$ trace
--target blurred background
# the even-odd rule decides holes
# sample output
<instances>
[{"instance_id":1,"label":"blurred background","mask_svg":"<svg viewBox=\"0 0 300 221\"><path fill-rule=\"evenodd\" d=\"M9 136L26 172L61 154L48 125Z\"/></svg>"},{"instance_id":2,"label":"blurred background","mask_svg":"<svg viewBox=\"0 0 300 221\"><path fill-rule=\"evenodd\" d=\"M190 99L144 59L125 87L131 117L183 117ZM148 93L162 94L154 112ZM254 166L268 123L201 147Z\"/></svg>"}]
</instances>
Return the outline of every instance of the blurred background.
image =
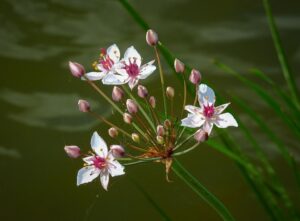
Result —
<instances>
[{"instance_id":1,"label":"blurred background","mask_svg":"<svg viewBox=\"0 0 300 221\"><path fill-rule=\"evenodd\" d=\"M166 182L163 165L154 163L126 167L127 175L111 180L108 193L104 191L98 181L80 187L76 187L76 175L83 162L69 159L62 148L67 144L75 144L88 150L92 132L96 130L103 136L107 137L107 126L99 124L93 119L77 111L77 99L82 98L91 101L93 108L106 117L112 116L110 106L83 82L73 78L70 74L67 65L69 60L76 61L85 65L88 69L99 54L99 49L117 43L123 53L127 47L134 45L146 61L154 58L153 50L145 43L145 33L133 20L127 12L117 0L91 0L87 1L75 0L28 0L24 1L10 0L1 0L0 6L0 62L1 66L0 85L0 136L0 219L13 221L22 220L73 220L161 220L160 216L143 191L162 208L172 220L219 220L217 214L201 200L180 180L174 174L170 175L172 183ZM145 1L131 0L129 1L158 33L161 41L180 59L201 71L204 81L213 82L215 90L222 94L237 94L250 104L285 141L293 151L299 145L276 117L272 115L264 103L235 79L219 70L213 65L212 60L216 58L244 73L249 69L255 67L262 69L275 81L279 83L283 80L261 1L215 0L206 1L190 0L157 0ZM234 163L217 151L204 145L190 154L180 157L181 161L193 175L199 179L209 190L219 197L238 220L268 220L268 217ZM300 56L300 1L271 1L276 19L292 69L299 86ZM282 159L272 145L264 136L257 132L257 136L292 196L296 192L293 178ZM159 76L155 74L143 82L153 94L159 95L161 89L156 87ZM167 71L167 84L181 90L179 81L174 77L169 68L165 66ZM247 126L255 130L255 125L233 104L234 112L247 122ZM228 129L233 133L236 140L243 139L239 134L238 129ZM110 95L112 87L101 86ZM251 151L245 141L244 151ZM114 116L110 118L116 122L121 121Z\"/></svg>"}]
</instances>

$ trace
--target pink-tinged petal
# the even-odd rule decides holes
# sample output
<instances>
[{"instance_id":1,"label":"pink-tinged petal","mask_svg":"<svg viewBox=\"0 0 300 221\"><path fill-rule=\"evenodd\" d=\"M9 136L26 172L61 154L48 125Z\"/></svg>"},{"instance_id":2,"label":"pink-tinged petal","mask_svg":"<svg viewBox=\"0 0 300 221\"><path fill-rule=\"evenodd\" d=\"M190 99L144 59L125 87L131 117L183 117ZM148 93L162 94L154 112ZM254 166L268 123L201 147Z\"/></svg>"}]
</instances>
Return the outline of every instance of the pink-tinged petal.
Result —
<instances>
[{"instance_id":1,"label":"pink-tinged petal","mask_svg":"<svg viewBox=\"0 0 300 221\"><path fill-rule=\"evenodd\" d=\"M94 132L92 137L91 140L91 147L95 153L101 157L106 158L108 151L106 142L101 138L97 132Z\"/></svg>"},{"instance_id":2,"label":"pink-tinged petal","mask_svg":"<svg viewBox=\"0 0 300 221\"><path fill-rule=\"evenodd\" d=\"M199 115L202 111L202 109L198 107L190 105L186 105L185 107L185 111L186 110L191 113L196 114L194 113L199 113Z\"/></svg>"},{"instance_id":3,"label":"pink-tinged petal","mask_svg":"<svg viewBox=\"0 0 300 221\"><path fill-rule=\"evenodd\" d=\"M129 80L128 84L131 90L138 84L138 79L137 78L133 78Z\"/></svg>"},{"instance_id":4,"label":"pink-tinged petal","mask_svg":"<svg viewBox=\"0 0 300 221\"><path fill-rule=\"evenodd\" d=\"M214 104L216 99L215 94L212 88L211 88L205 84L200 84L198 94L198 99L201 106L204 105L210 105Z\"/></svg>"},{"instance_id":5,"label":"pink-tinged petal","mask_svg":"<svg viewBox=\"0 0 300 221\"><path fill-rule=\"evenodd\" d=\"M107 169L103 169L100 174L100 181L104 189L107 191L107 189L109 181L109 173Z\"/></svg>"},{"instance_id":6,"label":"pink-tinged petal","mask_svg":"<svg viewBox=\"0 0 300 221\"><path fill-rule=\"evenodd\" d=\"M125 174L124 170L124 166L123 166L117 161L111 161L109 164L109 169L108 167L109 173L110 173L112 177L117 176L123 175Z\"/></svg>"},{"instance_id":7,"label":"pink-tinged petal","mask_svg":"<svg viewBox=\"0 0 300 221\"><path fill-rule=\"evenodd\" d=\"M181 120L181 126L183 126L193 128L197 128L202 126L205 121L205 119L200 116L196 114L189 114L188 117Z\"/></svg>"},{"instance_id":8,"label":"pink-tinged petal","mask_svg":"<svg viewBox=\"0 0 300 221\"><path fill-rule=\"evenodd\" d=\"M151 64L155 61L152 61L148 63L141 66L140 71L139 79L145 79L150 75L156 70L156 66L155 66Z\"/></svg>"},{"instance_id":9,"label":"pink-tinged petal","mask_svg":"<svg viewBox=\"0 0 300 221\"><path fill-rule=\"evenodd\" d=\"M102 72L89 72L84 75L84 76L86 77L80 77L82 78L80 79L85 80L87 80L84 78L87 77L85 78L87 78L91 81L101 80L101 79L108 73L104 71Z\"/></svg>"},{"instance_id":10,"label":"pink-tinged petal","mask_svg":"<svg viewBox=\"0 0 300 221\"><path fill-rule=\"evenodd\" d=\"M130 47L125 51L124 58L126 61L127 65L130 63L127 63L128 61L132 63L136 62L136 63L140 68L141 64L141 57L139 53L138 54L137 50L132 46Z\"/></svg>"},{"instance_id":11,"label":"pink-tinged petal","mask_svg":"<svg viewBox=\"0 0 300 221\"><path fill-rule=\"evenodd\" d=\"M117 45L115 44L111 45L111 46L107 48L107 54L111 60L115 63L117 63L120 59L120 51Z\"/></svg>"},{"instance_id":12,"label":"pink-tinged petal","mask_svg":"<svg viewBox=\"0 0 300 221\"><path fill-rule=\"evenodd\" d=\"M86 156L88 157L84 157L82 160L89 165L92 165L93 163L94 158L95 160L95 156Z\"/></svg>"},{"instance_id":13,"label":"pink-tinged petal","mask_svg":"<svg viewBox=\"0 0 300 221\"><path fill-rule=\"evenodd\" d=\"M209 121L205 121L204 126L203 124L203 129L206 133L207 131L207 133L209 136L213 128L213 123Z\"/></svg>"},{"instance_id":14,"label":"pink-tinged petal","mask_svg":"<svg viewBox=\"0 0 300 221\"><path fill-rule=\"evenodd\" d=\"M88 167L84 167L78 171L77 178L77 184L78 186L82 184L87 183L92 181L99 176L100 172L100 170L99 170L93 166L86 166Z\"/></svg>"},{"instance_id":15,"label":"pink-tinged petal","mask_svg":"<svg viewBox=\"0 0 300 221\"><path fill-rule=\"evenodd\" d=\"M214 114L218 115L222 113L230 104L231 103L228 103L215 107L214 112Z\"/></svg>"},{"instance_id":16,"label":"pink-tinged petal","mask_svg":"<svg viewBox=\"0 0 300 221\"><path fill-rule=\"evenodd\" d=\"M106 85L120 85L124 84L128 82L128 77L126 76L124 76L116 74L108 73L110 74L108 74L102 79L102 83Z\"/></svg>"},{"instance_id":17,"label":"pink-tinged petal","mask_svg":"<svg viewBox=\"0 0 300 221\"><path fill-rule=\"evenodd\" d=\"M230 126L238 127L238 124L232 115L233 114L227 113L223 113L225 114L218 115L215 121L214 122L215 125L220 128L226 128Z\"/></svg>"}]
</instances>

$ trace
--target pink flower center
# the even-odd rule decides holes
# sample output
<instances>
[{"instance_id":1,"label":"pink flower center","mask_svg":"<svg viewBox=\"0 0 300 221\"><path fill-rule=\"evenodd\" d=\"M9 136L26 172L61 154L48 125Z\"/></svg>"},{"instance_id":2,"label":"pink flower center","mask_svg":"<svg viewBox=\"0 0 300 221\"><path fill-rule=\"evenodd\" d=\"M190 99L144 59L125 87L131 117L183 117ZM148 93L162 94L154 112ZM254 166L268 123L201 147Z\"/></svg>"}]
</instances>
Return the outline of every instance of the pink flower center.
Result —
<instances>
[{"instance_id":1,"label":"pink flower center","mask_svg":"<svg viewBox=\"0 0 300 221\"><path fill-rule=\"evenodd\" d=\"M101 169L105 168L106 166L106 159L99 156L95 156L93 160L92 159L93 163L93 164L96 168Z\"/></svg>"},{"instance_id":2,"label":"pink flower center","mask_svg":"<svg viewBox=\"0 0 300 221\"><path fill-rule=\"evenodd\" d=\"M214 107L213 103L210 107L210 105L206 106L204 106L203 115L208 118L210 118L214 115L215 109L214 111Z\"/></svg>"},{"instance_id":3,"label":"pink flower center","mask_svg":"<svg viewBox=\"0 0 300 221\"><path fill-rule=\"evenodd\" d=\"M111 59L107 54L106 49L102 48L101 51L99 60L99 64L101 64L103 68L107 70L108 72L111 69L114 63Z\"/></svg>"},{"instance_id":4,"label":"pink flower center","mask_svg":"<svg viewBox=\"0 0 300 221\"><path fill-rule=\"evenodd\" d=\"M129 77L134 78L136 78L139 74L140 72L139 67L136 63L136 61L135 59L133 63L132 64L130 60L129 63L130 61L129 65L125 64L125 67L124 68L129 76Z\"/></svg>"}]
</instances>

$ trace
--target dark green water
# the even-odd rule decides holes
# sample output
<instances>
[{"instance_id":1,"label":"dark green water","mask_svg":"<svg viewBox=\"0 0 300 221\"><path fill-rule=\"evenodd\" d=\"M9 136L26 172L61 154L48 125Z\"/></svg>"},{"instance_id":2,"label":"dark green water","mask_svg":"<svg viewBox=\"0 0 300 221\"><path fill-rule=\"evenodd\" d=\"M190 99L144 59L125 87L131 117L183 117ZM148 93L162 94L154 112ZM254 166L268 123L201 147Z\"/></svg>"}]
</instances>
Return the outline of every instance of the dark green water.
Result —
<instances>
[{"instance_id":1,"label":"dark green water","mask_svg":"<svg viewBox=\"0 0 300 221\"><path fill-rule=\"evenodd\" d=\"M110 116L110 107L86 85L70 76L67 66L68 60L75 60L88 66L97 56L99 48L108 46L113 43L117 43L123 52L128 46L134 45L147 61L154 57L152 50L145 43L145 37L143 32L117 1L101 0L82 1L76 0L19 1L15 0L2 0L0 4L0 61L1 65L0 90L1 119L0 160L0 219L13 221L56 220L161 220L159 214L133 182L137 182L158 204L172 220L219 220L218 216L181 181L171 173L172 183L165 182L164 167L159 164L149 164L130 167L126 169L127 175L111 180L108 192L103 191L98 181L81 187L76 187L76 173L83 163L66 158L63 148L64 144L75 144L88 149L91 134L95 130L106 134L106 126L100 125L88 116L78 112L76 105L78 98L90 99L97 110L106 116ZM267 72L277 82L283 81L269 33L261 1L222 1L218 0L202 1L193 0L139 1L135 0L131 2L159 34L162 41L180 58L201 71L204 78L215 83L215 91L239 94L266 118L267 122L284 137L291 148L296 149L297 144L284 129L280 122L263 103L241 84L215 68L211 63L212 59L217 58L244 72L253 67L258 67ZM181 158L182 163L214 193L221 199L238 220L267 220L268 218L234 163L215 151L205 146ZM297 74L300 70L300 1L272 1L276 17L293 71ZM295 192L294 183L286 167L270 142L258 133L273 163L280 173L291 194ZM154 94L160 92L156 85L159 79L157 74L144 82ZM179 89L179 84L173 75L169 74L167 84ZM245 115L237 109L239 116L247 121ZM229 129L241 139L236 129ZM256 129L253 123L249 121L250 128ZM110 93L110 87L105 87L106 92ZM245 143L245 152L250 150Z\"/></svg>"}]
</instances>

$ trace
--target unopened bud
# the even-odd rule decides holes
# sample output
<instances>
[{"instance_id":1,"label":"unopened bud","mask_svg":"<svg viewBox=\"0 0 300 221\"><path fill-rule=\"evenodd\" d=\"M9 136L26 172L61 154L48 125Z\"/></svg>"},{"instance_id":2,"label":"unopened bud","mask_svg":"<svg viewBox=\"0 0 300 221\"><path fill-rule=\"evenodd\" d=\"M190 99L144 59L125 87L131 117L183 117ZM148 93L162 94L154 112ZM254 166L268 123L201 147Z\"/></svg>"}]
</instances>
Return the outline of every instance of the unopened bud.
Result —
<instances>
[{"instance_id":1,"label":"unopened bud","mask_svg":"<svg viewBox=\"0 0 300 221\"><path fill-rule=\"evenodd\" d=\"M152 108L155 108L156 106L156 100L154 96L152 96L149 98L149 102Z\"/></svg>"},{"instance_id":2,"label":"unopened bud","mask_svg":"<svg viewBox=\"0 0 300 221\"><path fill-rule=\"evenodd\" d=\"M77 146L72 145L68 146L65 146L64 149L67 154L70 158L77 158L81 155L81 151L79 147Z\"/></svg>"},{"instance_id":3,"label":"unopened bud","mask_svg":"<svg viewBox=\"0 0 300 221\"><path fill-rule=\"evenodd\" d=\"M132 133L132 135L131 136L133 141L137 143L141 142L140 141L140 138L138 134L136 133Z\"/></svg>"},{"instance_id":4,"label":"unopened bud","mask_svg":"<svg viewBox=\"0 0 300 221\"><path fill-rule=\"evenodd\" d=\"M127 99L126 104L128 112L132 114L136 114L138 111L138 107L136 103L136 102L131 99Z\"/></svg>"},{"instance_id":5,"label":"unopened bud","mask_svg":"<svg viewBox=\"0 0 300 221\"><path fill-rule=\"evenodd\" d=\"M146 34L146 41L149 46L155 46L158 42L158 36L156 32L151 29L149 29Z\"/></svg>"},{"instance_id":6,"label":"unopened bud","mask_svg":"<svg viewBox=\"0 0 300 221\"><path fill-rule=\"evenodd\" d=\"M88 101L84 100L80 100L79 99L78 104L79 111L84 112L89 112L90 110L90 105Z\"/></svg>"},{"instance_id":7,"label":"unopened bud","mask_svg":"<svg viewBox=\"0 0 300 221\"><path fill-rule=\"evenodd\" d=\"M85 70L83 66L81 64L74 62L69 61L69 66L71 73L74 77L80 78L85 74Z\"/></svg>"},{"instance_id":8,"label":"unopened bud","mask_svg":"<svg viewBox=\"0 0 300 221\"><path fill-rule=\"evenodd\" d=\"M124 156L125 155L125 151L123 147L119 145L111 145L110 148L110 150L112 154L115 158L119 158Z\"/></svg>"},{"instance_id":9,"label":"unopened bud","mask_svg":"<svg viewBox=\"0 0 300 221\"><path fill-rule=\"evenodd\" d=\"M208 138L208 133L205 131L201 129L199 130L195 133L194 138L197 142L203 142L207 140Z\"/></svg>"},{"instance_id":10,"label":"unopened bud","mask_svg":"<svg viewBox=\"0 0 300 221\"><path fill-rule=\"evenodd\" d=\"M120 87L114 86L113 90L112 91L112 99L117 102L120 102L118 101L122 100L123 96L124 96L124 92Z\"/></svg>"},{"instance_id":11,"label":"unopened bud","mask_svg":"<svg viewBox=\"0 0 300 221\"><path fill-rule=\"evenodd\" d=\"M192 69L191 74L190 73L189 79L191 82L192 83L196 85L200 83L201 79L201 74L198 70L194 69Z\"/></svg>"},{"instance_id":12,"label":"unopened bud","mask_svg":"<svg viewBox=\"0 0 300 221\"><path fill-rule=\"evenodd\" d=\"M170 87L167 87L166 90L166 94L169 99L172 99L174 97L175 93L174 88Z\"/></svg>"},{"instance_id":13,"label":"unopened bud","mask_svg":"<svg viewBox=\"0 0 300 221\"><path fill-rule=\"evenodd\" d=\"M118 130L115 128L113 127L109 129L108 132L108 133L110 137L114 138L118 136Z\"/></svg>"},{"instance_id":14,"label":"unopened bud","mask_svg":"<svg viewBox=\"0 0 300 221\"><path fill-rule=\"evenodd\" d=\"M142 98L144 98L148 96L148 92L147 88L141 85L139 85L138 88L138 96Z\"/></svg>"},{"instance_id":15,"label":"unopened bud","mask_svg":"<svg viewBox=\"0 0 300 221\"><path fill-rule=\"evenodd\" d=\"M158 143L159 144L163 144L164 142L164 138L161 136L157 136L156 139Z\"/></svg>"},{"instance_id":16,"label":"unopened bud","mask_svg":"<svg viewBox=\"0 0 300 221\"><path fill-rule=\"evenodd\" d=\"M185 67L184 63L183 63L178 59L176 58L174 61L174 68L177 73L183 73L185 69Z\"/></svg>"},{"instance_id":17,"label":"unopened bud","mask_svg":"<svg viewBox=\"0 0 300 221\"><path fill-rule=\"evenodd\" d=\"M165 132L164 127L162 125L158 125L157 128L157 135L160 136L164 136Z\"/></svg>"},{"instance_id":18,"label":"unopened bud","mask_svg":"<svg viewBox=\"0 0 300 221\"><path fill-rule=\"evenodd\" d=\"M131 124L132 120L132 116L130 114L126 113L123 114L123 119L125 123L130 124Z\"/></svg>"},{"instance_id":19,"label":"unopened bud","mask_svg":"<svg viewBox=\"0 0 300 221\"><path fill-rule=\"evenodd\" d=\"M164 122L164 127L168 129L169 128L170 128L172 124L170 120L168 119L167 118Z\"/></svg>"}]
</instances>

